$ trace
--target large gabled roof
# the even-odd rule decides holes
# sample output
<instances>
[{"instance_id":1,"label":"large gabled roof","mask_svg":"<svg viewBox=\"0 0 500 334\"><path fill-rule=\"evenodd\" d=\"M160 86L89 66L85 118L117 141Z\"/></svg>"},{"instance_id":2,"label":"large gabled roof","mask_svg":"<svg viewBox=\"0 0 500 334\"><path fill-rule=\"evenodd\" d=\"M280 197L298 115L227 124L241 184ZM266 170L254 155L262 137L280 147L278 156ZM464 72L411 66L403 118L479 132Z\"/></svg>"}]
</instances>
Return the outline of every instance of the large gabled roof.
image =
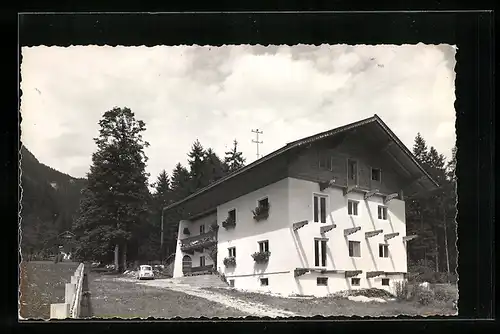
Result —
<instances>
[{"instance_id":1,"label":"large gabled roof","mask_svg":"<svg viewBox=\"0 0 500 334\"><path fill-rule=\"evenodd\" d=\"M228 180L236 177L254 168L271 159L281 155L295 148L309 144L353 129L361 127L365 125L374 123L378 125L383 131L397 146L400 152L408 158L418 169L423 177L427 179L433 186L438 187L439 186L417 161L413 155L408 149L381 119L375 114L374 116L327 131L320 133L294 141L287 144L283 147L257 160L252 163L237 170L227 175L181 200L164 207L164 210L168 210L178 206L220 185Z\"/></svg>"}]
</instances>

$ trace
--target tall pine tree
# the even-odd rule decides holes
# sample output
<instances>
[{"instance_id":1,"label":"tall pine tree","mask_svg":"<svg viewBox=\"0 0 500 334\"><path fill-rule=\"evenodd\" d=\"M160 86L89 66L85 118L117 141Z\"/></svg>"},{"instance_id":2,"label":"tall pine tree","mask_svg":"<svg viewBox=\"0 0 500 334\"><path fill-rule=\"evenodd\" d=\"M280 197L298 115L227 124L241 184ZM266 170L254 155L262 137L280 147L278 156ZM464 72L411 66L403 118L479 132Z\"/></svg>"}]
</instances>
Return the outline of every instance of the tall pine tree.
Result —
<instances>
[{"instance_id":1,"label":"tall pine tree","mask_svg":"<svg viewBox=\"0 0 500 334\"><path fill-rule=\"evenodd\" d=\"M172 199L174 202L182 199L186 197L191 193L190 188L190 174L188 170L179 163L178 163L174 169L172 173L171 183Z\"/></svg>"},{"instance_id":2,"label":"tall pine tree","mask_svg":"<svg viewBox=\"0 0 500 334\"><path fill-rule=\"evenodd\" d=\"M223 177L226 173L224 164L213 150L210 147L206 152L204 159L203 174L203 184L208 185L217 180Z\"/></svg>"},{"instance_id":3,"label":"tall pine tree","mask_svg":"<svg viewBox=\"0 0 500 334\"><path fill-rule=\"evenodd\" d=\"M189 160L188 159L190 169L191 189L190 189L192 193L206 186L206 181L203 174L204 173L205 157L206 152L200 142L197 139L192 146L191 150L188 154Z\"/></svg>"},{"instance_id":4,"label":"tall pine tree","mask_svg":"<svg viewBox=\"0 0 500 334\"><path fill-rule=\"evenodd\" d=\"M145 171L147 158L143 149L149 145L143 139L141 134L145 129L145 122L136 119L134 113L128 108L115 108L105 113L99 123L100 128L99 137L94 139L97 145L97 150L93 155L85 195L80 204L80 214L75 225L78 243L77 251L85 258L89 259L98 258L109 258L114 248L114 262L118 271L124 271L127 261L127 247L131 245L138 246L138 238L143 236L144 230L149 214L150 195L147 182L148 175Z\"/></svg>"},{"instance_id":5,"label":"tall pine tree","mask_svg":"<svg viewBox=\"0 0 500 334\"><path fill-rule=\"evenodd\" d=\"M237 170L245 165L245 159L243 156L242 152L238 151L237 147L238 143L235 138L233 142L233 146L231 150L226 152L225 154L225 158L224 162L226 166L227 172L232 172L236 170Z\"/></svg>"}]
</instances>

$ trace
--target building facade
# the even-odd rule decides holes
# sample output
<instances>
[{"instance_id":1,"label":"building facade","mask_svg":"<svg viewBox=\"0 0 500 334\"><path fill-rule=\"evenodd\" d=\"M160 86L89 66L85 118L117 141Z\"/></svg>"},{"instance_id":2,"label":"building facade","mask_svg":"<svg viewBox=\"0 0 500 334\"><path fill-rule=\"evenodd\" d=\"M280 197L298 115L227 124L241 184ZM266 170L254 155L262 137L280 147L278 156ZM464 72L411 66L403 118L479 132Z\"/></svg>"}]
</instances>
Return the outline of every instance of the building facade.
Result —
<instances>
[{"instance_id":1,"label":"building facade","mask_svg":"<svg viewBox=\"0 0 500 334\"><path fill-rule=\"evenodd\" d=\"M323 296L343 290L363 288L378 288L392 291L395 282L403 280L407 272L407 259L406 244L417 236L406 236L405 211L405 198L432 191L437 185L415 160L409 151L376 115L371 118L294 142L229 175L166 209L178 209L184 217L180 222L173 277L214 272L224 274L230 285L245 290L278 293Z\"/></svg>"}]
</instances>

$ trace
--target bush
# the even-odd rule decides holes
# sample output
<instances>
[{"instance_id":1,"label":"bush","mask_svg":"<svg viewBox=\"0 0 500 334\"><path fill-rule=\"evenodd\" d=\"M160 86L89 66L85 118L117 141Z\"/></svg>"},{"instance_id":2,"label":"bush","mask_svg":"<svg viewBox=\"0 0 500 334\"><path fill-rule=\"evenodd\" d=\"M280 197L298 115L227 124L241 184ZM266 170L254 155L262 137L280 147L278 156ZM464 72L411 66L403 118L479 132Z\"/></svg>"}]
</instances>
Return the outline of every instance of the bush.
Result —
<instances>
[{"instance_id":1,"label":"bush","mask_svg":"<svg viewBox=\"0 0 500 334\"><path fill-rule=\"evenodd\" d=\"M434 291L427 288L421 287L420 285L416 284L415 284L412 289L410 295L410 299L416 301L421 305L428 305L434 301L435 297Z\"/></svg>"},{"instance_id":2,"label":"bush","mask_svg":"<svg viewBox=\"0 0 500 334\"><path fill-rule=\"evenodd\" d=\"M435 297L433 290L423 289L421 289L418 296L418 303L421 305L428 305L432 303L434 301Z\"/></svg>"},{"instance_id":3,"label":"bush","mask_svg":"<svg viewBox=\"0 0 500 334\"><path fill-rule=\"evenodd\" d=\"M436 300L444 302L450 302L454 301L458 299L457 291L455 287L451 285L437 285L433 287L434 294Z\"/></svg>"},{"instance_id":4,"label":"bush","mask_svg":"<svg viewBox=\"0 0 500 334\"><path fill-rule=\"evenodd\" d=\"M394 292L397 300L402 301L408 300L410 296L409 286L407 281L398 281L394 283Z\"/></svg>"}]
</instances>

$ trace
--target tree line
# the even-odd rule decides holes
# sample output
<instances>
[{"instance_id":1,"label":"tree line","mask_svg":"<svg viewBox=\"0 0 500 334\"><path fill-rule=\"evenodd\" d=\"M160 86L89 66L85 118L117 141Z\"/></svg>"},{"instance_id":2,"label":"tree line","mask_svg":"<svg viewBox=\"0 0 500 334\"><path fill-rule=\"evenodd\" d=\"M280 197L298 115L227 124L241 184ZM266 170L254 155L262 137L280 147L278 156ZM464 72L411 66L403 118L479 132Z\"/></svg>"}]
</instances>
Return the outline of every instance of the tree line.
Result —
<instances>
[{"instance_id":1,"label":"tree line","mask_svg":"<svg viewBox=\"0 0 500 334\"><path fill-rule=\"evenodd\" d=\"M451 159L447 162L443 154L439 153L432 145L429 149L424 138L418 133L415 138L413 148L413 153L416 159L429 174L439 185L438 189L422 197L406 201L406 222L408 235L418 235L416 239L408 243L409 272L417 273L419 280L432 281L456 281L457 251L456 242L457 238L456 229L456 178L455 174L456 166L456 146L452 150Z\"/></svg>"},{"instance_id":2,"label":"tree line","mask_svg":"<svg viewBox=\"0 0 500 334\"><path fill-rule=\"evenodd\" d=\"M136 120L134 113L129 108L114 108L104 114L99 123L100 129L99 137L94 139L98 150L92 155L92 165L88 174L87 186L83 190L78 215L73 229L77 237L76 256L85 260L113 261L122 270L128 261L162 259L175 252L179 219L171 217L164 223L164 249L160 249L160 236L162 208L180 200L243 166L246 160L238 149L236 139L222 160L211 148L204 148L197 139L188 153L188 165L177 164L170 174L164 170L157 176L152 193L148 187L148 175L145 170L147 159L143 149L149 145L142 137L145 127L144 121ZM456 201L455 184L456 148L453 149L451 161L446 162L444 156L433 147L428 148L421 134L416 135L413 152L417 160L423 167L439 184L439 188L427 196L406 200L407 235L416 234L418 238L408 243L408 255L410 271L430 274L435 281L437 273L443 273L449 280L456 268L457 252L455 245L456 239L455 205Z\"/></svg>"}]
</instances>

